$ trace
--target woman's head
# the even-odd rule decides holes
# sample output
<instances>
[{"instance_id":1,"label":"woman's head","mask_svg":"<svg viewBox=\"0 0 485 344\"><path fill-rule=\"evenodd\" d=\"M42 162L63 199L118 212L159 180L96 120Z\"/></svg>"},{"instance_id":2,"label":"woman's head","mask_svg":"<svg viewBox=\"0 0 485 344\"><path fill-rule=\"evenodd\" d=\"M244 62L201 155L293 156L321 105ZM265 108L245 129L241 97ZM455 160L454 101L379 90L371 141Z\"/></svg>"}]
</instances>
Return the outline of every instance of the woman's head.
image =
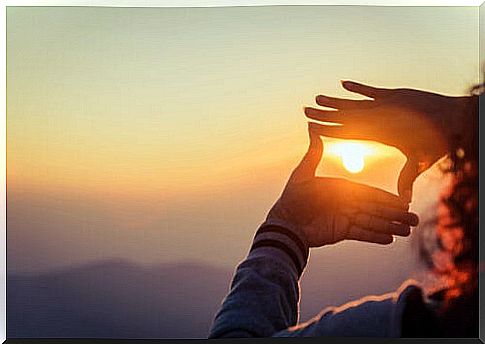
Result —
<instances>
[{"instance_id":1,"label":"woman's head","mask_svg":"<svg viewBox=\"0 0 485 344\"><path fill-rule=\"evenodd\" d=\"M440 250L437 254L443 256L449 262L436 271L447 275L450 284L447 293L447 301L464 294L468 295L477 288L478 258L478 96L474 95L471 99L470 105L467 111L471 130L452 144L450 158L450 163L447 173L452 174L451 183L448 189L443 193L440 204L437 234L439 241ZM475 91L481 91L482 87L475 87Z\"/></svg>"},{"instance_id":2,"label":"woman's head","mask_svg":"<svg viewBox=\"0 0 485 344\"><path fill-rule=\"evenodd\" d=\"M437 242L437 249L432 252L427 252L427 261L431 264L433 272L443 278L447 287L443 293L443 306L440 311L441 316L446 324L444 328L452 334L466 335L471 331L476 331L478 324L478 303L478 280L478 164L478 95L482 93L483 86L478 86L473 89L469 108L467 112L471 130L462 137L458 137L452 144L445 173L450 175L451 183L442 195L439 204L437 224L434 229Z\"/></svg>"}]
</instances>

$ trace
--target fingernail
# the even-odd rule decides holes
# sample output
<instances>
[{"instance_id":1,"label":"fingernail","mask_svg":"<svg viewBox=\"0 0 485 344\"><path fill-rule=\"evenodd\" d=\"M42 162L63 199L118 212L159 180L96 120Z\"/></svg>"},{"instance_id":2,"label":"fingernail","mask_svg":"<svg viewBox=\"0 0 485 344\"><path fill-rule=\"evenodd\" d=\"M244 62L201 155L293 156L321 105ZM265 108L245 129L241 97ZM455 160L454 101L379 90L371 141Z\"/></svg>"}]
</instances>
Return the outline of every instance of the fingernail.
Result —
<instances>
[{"instance_id":1,"label":"fingernail","mask_svg":"<svg viewBox=\"0 0 485 344\"><path fill-rule=\"evenodd\" d=\"M326 97L322 95L319 95L317 96L316 97L317 104L318 102L322 102L328 99Z\"/></svg>"}]
</instances>

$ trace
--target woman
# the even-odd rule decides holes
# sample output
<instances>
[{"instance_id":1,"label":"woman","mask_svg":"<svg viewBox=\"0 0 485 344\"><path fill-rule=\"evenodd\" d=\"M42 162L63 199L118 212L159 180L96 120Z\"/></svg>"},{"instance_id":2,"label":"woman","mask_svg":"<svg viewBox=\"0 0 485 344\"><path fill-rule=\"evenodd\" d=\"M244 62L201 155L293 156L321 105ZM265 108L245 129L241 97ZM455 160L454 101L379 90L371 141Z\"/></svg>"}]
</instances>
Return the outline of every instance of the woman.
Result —
<instances>
[{"instance_id":1,"label":"woman","mask_svg":"<svg viewBox=\"0 0 485 344\"><path fill-rule=\"evenodd\" d=\"M345 89L370 97L365 100L350 100L321 96L317 97L317 104L335 109L331 111L314 108L305 109L306 115L314 120L339 123L343 126L329 126L313 123L309 125L310 147L302 161L292 174L284 191L257 232L248 256L237 268L230 291L216 317L209 338L237 337L342 336L407 337L478 337L478 293L477 289L478 243L478 96L462 97L449 97L411 89L381 89L350 82L343 82ZM418 284L408 281L395 293L376 298L365 298L337 308L326 309L308 323L298 324L299 279L307 262L309 248L330 245L343 240L357 240L380 244L392 244L394 235L407 236L418 221L417 216L407 211L412 197L412 184L420 174L445 155L451 163L448 172L453 174L453 182L442 200L442 208L437 233L441 249L432 256L436 272L447 277L445 289L428 296ZM315 177L315 170L321 159L323 148L319 135L351 139L374 140L399 148L409 158L400 175L398 185L399 197L380 190L341 179Z\"/></svg>"}]
</instances>

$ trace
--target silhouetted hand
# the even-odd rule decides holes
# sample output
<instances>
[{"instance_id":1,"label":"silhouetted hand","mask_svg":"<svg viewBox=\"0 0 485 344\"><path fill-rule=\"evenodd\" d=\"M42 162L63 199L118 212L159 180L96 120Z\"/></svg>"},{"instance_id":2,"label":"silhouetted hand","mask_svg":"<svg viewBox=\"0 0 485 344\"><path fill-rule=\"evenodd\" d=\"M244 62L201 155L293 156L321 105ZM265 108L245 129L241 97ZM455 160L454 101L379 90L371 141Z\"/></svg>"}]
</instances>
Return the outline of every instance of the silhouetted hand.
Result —
<instances>
[{"instance_id":1,"label":"silhouetted hand","mask_svg":"<svg viewBox=\"0 0 485 344\"><path fill-rule=\"evenodd\" d=\"M323 144L320 137L316 132L310 131L310 148L298 166L293 172L280 198L269 212L267 220L274 220L288 224L301 233L306 239L309 247L317 247L336 243L345 239L357 240L381 244L389 244L393 242L393 235L408 236L410 232L410 227L418 224L418 217L414 214L407 211L409 205L397 196L379 189L359 184L340 178L315 177L315 172L323 154Z\"/></svg>"},{"instance_id":2,"label":"silhouetted hand","mask_svg":"<svg viewBox=\"0 0 485 344\"><path fill-rule=\"evenodd\" d=\"M305 108L306 117L320 121L338 123L342 126L327 126L314 123L312 129L324 136L347 139L368 140L377 141L397 148L406 155L407 161L400 174L398 181L398 192L406 201L410 202L412 197L412 186L416 178L423 172L448 153L449 144L457 134L463 134L465 123L463 114L471 97L452 97L411 89L390 89L376 88L345 80L342 84L345 89L372 98L367 100L352 100L329 97L321 95L316 97L317 103L322 106L335 109L329 111L309 107Z\"/></svg>"}]
</instances>

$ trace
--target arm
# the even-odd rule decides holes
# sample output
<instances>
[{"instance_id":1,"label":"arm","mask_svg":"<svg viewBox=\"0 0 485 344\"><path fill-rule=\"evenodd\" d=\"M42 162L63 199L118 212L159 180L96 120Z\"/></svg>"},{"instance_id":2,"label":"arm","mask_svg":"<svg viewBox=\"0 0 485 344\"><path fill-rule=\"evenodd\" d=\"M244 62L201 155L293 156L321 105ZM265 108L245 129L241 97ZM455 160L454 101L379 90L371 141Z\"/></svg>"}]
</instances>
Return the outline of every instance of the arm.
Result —
<instances>
[{"instance_id":1,"label":"arm","mask_svg":"<svg viewBox=\"0 0 485 344\"><path fill-rule=\"evenodd\" d=\"M282 195L270 211L265 222L256 233L248 256L238 267L232 282L230 291L216 316L209 338L237 337L268 337L298 323L299 279L306 265L310 247L318 247L335 243L345 239L364 241L381 244L389 244L393 242L393 235L407 236L410 232L410 225L417 225L417 215L407 212L407 204L398 197L384 191L351 182L343 179L315 177L315 171L320 161L323 150L321 139L315 134L310 134L310 149L292 174Z\"/></svg>"},{"instance_id":2,"label":"arm","mask_svg":"<svg viewBox=\"0 0 485 344\"><path fill-rule=\"evenodd\" d=\"M256 233L253 243L247 258L237 267L229 295L225 298L222 307L216 316L209 338L238 337L267 337L296 324L298 320L299 280L307 261L308 253L308 247L304 242L302 237L295 231L279 225L272 225L271 222L265 222Z\"/></svg>"}]
</instances>

